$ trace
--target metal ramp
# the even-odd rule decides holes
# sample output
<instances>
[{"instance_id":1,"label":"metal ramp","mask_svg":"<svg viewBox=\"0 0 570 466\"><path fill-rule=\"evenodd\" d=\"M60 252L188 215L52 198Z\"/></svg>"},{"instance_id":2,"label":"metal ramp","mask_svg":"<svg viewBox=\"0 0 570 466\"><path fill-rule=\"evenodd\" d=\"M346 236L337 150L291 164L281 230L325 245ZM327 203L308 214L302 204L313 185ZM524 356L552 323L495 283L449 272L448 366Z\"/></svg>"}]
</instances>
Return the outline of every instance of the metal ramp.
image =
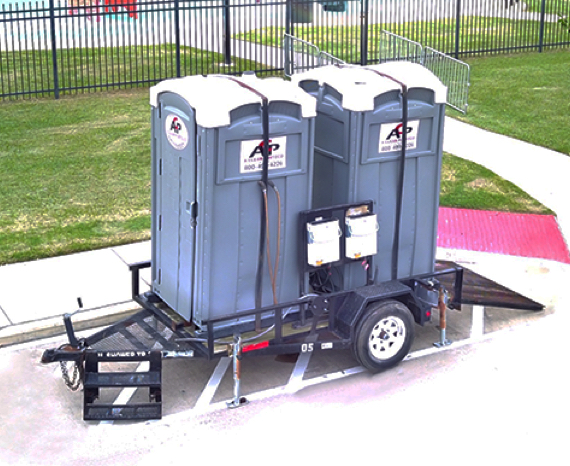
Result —
<instances>
[{"instance_id":1,"label":"metal ramp","mask_svg":"<svg viewBox=\"0 0 570 466\"><path fill-rule=\"evenodd\" d=\"M377 59L379 63L391 61L408 61L422 65L435 74L448 89L447 105L465 114L468 107L468 91L470 83L470 68L468 64L449 56L430 47L424 47L419 43L383 30L380 34ZM313 44L285 33L284 40L285 67L284 74L289 77L294 74L330 64L346 64L342 60L323 51Z\"/></svg>"},{"instance_id":2,"label":"metal ramp","mask_svg":"<svg viewBox=\"0 0 570 466\"><path fill-rule=\"evenodd\" d=\"M485 306L500 308L534 311L538 312L544 310L544 305L535 301L489 279L451 261L436 261L435 271L444 270L456 267L461 267L463 271L461 287L461 304ZM451 276L442 275L439 279L446 289L453 290L453 281Z\"/></svg>"}]
</instances>

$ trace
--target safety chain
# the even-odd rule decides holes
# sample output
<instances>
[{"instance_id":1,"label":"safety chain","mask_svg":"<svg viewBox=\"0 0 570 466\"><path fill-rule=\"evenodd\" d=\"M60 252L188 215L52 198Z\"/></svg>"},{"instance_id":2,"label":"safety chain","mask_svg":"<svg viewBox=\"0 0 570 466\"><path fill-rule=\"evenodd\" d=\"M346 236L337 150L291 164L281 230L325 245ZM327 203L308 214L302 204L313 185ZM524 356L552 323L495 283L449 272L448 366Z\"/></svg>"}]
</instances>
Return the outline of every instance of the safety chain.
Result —
<instances>
[{"instance_id":1,"label":"safety chain","mask_svg":"<svg viewBox=\"0 0 570 466\"><path fill-rule=\"evenodd\" d=\"M67 366L66 362L60 360L60 366L62 374L62 377L66 385L70 390L75 391L80 387L81 383L81 379L80 375L79 364L77 361L73 363L74 367L72 376L70 377Z\"/></svg>"}]
</instances>

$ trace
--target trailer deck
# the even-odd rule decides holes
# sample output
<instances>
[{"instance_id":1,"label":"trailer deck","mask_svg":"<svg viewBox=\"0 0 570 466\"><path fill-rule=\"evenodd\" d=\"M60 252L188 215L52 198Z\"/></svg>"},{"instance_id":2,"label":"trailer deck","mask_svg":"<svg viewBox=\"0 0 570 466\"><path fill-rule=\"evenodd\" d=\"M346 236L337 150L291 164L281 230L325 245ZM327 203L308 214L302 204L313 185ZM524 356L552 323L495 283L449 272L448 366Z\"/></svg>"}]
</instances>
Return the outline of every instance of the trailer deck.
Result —
<instances>
[{"instance_id":1,"label":"trailer deck","mask_svg":"<svg viewBox=\"0 0 570 466\"><path fill-rule=\"evenodd\" d=\"M86 343L89 348L95 350L127 350L131 351L144 350L162 350L167 358L176 352L194 357L214 357L228 354L228 346L233 344L232 334L210 339L205 338L192 326L186 325L184 320L162 303L152 303L146 296L138 294L138 272L134 279L137 283L134 289L135 298L142 307L141 311L87 338ZM461 304L535 311L543 310L544 306L481 275L462 267L463 273ZM273 340L280 335L290 341L294 338L299 341L311 333L310 323L307 319L303 326L296 325L289 319L285 318L280 332L274 328L260 335L254 330L248 330L244 324L242 336L245 342L244 353L262 348L254 346L261 341ZM447 261L437 261L436 272L460 268L456 263ZM446 274L437 277L446 289L453 290L453 276ZM317 320L315 329L320 330L328 325L329 316ZM309 300L299 300L295 304L307 304ZM214 349L210 353L208 349L209 345ZM267 312L261 309L260 313Z\"/></svg>"},{"instance_id":2,"label":"trailer deck","mask_svg":"<svg viewBox=\"0 0 570 466\"><path fill-rule=\"evenodd\" d=\"M237 407L245 401L239 390L239 361L248 356L294 354L335 349L354 349L354 335L345 333L339 326L339 306L334 304L334 296L313 296L267 308L231 315L231 325L214 328L222 319L210 322L206 332L187 323L152 294L139 294L139 270L148 266L148 262L131 265L133 276L132 286L133 298L143 307L139 312L80 341L76 341L71 325L69 331L71 344L55 350L46 350L41 362L75 362L84 386L84 420L155 419L162 417L161 369L163 359L180 358L201 358L212 359L233 355L234 368L235 398L228 406ZM542 305L472 271L461 267L452 262L436 262L434 276L452 295L448 304L450 308L460 309L463 304L536 311L543 310ZM101 390L125 387L148 389L149 402L118 405L99 401ZM363 287L360 297L357 289L341 299L354 299L354 304L348 305L343 301L344 308L366 304L366 295L388 297L405 292L406 285L399 281ZM148 372L104 372L104 364L119 362L146 362L149 366Z\"/></svg>"}]
</instances>

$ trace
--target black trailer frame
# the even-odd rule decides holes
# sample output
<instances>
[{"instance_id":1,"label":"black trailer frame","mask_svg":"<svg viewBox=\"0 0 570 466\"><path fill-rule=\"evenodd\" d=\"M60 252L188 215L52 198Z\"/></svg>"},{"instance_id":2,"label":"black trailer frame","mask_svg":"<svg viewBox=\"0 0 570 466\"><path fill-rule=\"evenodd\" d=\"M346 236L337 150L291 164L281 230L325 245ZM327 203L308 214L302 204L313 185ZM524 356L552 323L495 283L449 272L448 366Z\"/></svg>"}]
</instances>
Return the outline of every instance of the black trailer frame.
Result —
<instances>
[{"instance_id":1,"label":"black trailer frame","mask_svg":"<svg viewBox=\"0 0 570 466\"><path fill-rule=\"evenodd\" d=\"M395 299L407 305L414 305L425 309L426 305L418 296L414 288L423 287L437 288L439 284L429 282L444 275L454 275L454 290L451 301L446 305L454 309L460 309L463 272L463 268L457 266L401 280L390 281L376 285L368 285L352 290L302 298L297 300L257 309L253 309L208 321L205 334L200 333L179 337L178 342L187 344L195 352L194 357L203 357L213 359L218 356L215 347L218 340L236 334L243 334L254 331L255 317L261 319L266 330L270 326L274 332L273 339L243 346L242 350L243 356L287 354L306 352L306 338L320 333L323 339L318 341L320 345L313 345L311 350L326 349L345 349L350 347L354 338L354 327L367 305L386 299ZM144 309L152 312L157 318L178 331L185 332L184 325L166 314L156 301L154 293L139 294L139 270L150 267L150 261L130 265L133 284L133 299ZM308 330L288 336L284 334L284 326L288 323L294 323ZM300 310L293 315L283 316L283 310L297 306ZM229 326L221 326L221 330L216 331L216 324L230 323L240 319L247 321ZM423 324L429 317L424 316L422 320L418 313L415 317L416 323ZM86 339L93 342L98 336ZM231 333L227 333L227 328L231 328ZM263 339L262 335L254 339Z\"/></svg>"},{"instance_id":2,"label":"black trailer frame","mask_svg":"<svg viewBox=\"0 0 570 466\"><path fill-rule=\"evenodd\" d=\"M417 290L435 290L440 298L445 294L437 279L444 276L453 276L454 289L451 301L446 305L457 310L461 307L463 268L455 265L432 273L378 284L367 285L351 290L303 297L297 300L257 309L253 309L208 321L205 330L197 329L171 312L153 292L140 293L140 271L150 267L152 263L148 261L130 264L132 297L143 308L139 312L84 339L77 339L69 315L64 316L69 344L43 352L42 362L74 362L84 387L84 420L133 420L158 419L162 417L161 360L178 357L214 359L223 356L232 355L234 365L234 397L227 407L239 407L247 401L240 393L240 362L243 358L266 355L293 354L336 349L354 349L359 324L368 308L379 302L399 302L408 307L415 321L421 325L430 318L430 310L434 303L424 301ZM149 402L119 405L96 402L102 388L147 387L149 391ZM151 367L148 372L100 372L102 363L111 361L118 362L149 361ZM386 367L397 364L405 355L389 362ZM261 333L256 332L256 322L261 322L263 327ZM112 347L119 337L127 343ZM379 366L368 369L380 370L385 367ZM136 337L144 332L144 338Z\"/></svg>"},{"instance_id":3,"label":"black trailer frame","mask_svg":"<svg viewBox=\"0 0 570 466\"><path fill-rule=\"evenodd\" d=\"M238 407L246 401L240 392L240 362L243 358L266 355L294 354L337 349L351 349L357 361L372 372L383 370L400 362L407 354L413 340L413 323L423 325L430 320L433 308L439 308L440 320L448 308L461 310L461 303L473 303L473 293L464 300L464 268L453 263L434 263L434 271L401 279L375 283L373 256L356 259L366 265L366 282L360 287L348 290L338 289L327 292L317 292L309 286L310 274L353 261L341 251L338 262L317 267L307 264L307 247L300 251L300 286L303 296L296 300L243 311L212 319L201 328L184 320L172 310L153 292L140 293L141 270L152 267L150 261L130 264L132 299L143 308L139 312L84 339L76 339L69 313L63 317L69 343L59 348L45 351L42 357L43 363L60 362L66 384L75 387L63 365L73 361L78 380L84 384L84 420L155 419L162 417L161 369L163 360L176 357L213 359L228 355L232 356L234 367L234 398L227 406ZM349 209L358 208L372 214L373 201L366 201L300 212L302 244L307 244L307 223L323 218L345 217ZM375 330L381 321L402 326L406 340L398 340L397 353L376 359L368 356L373 332L376 339L390 340L390 331L380 334ZM102 388L144 387L149 389L149 402L119 405L97 402ZM149 372L101 372L101 363L112 362L149 362ZM511 307L541 311L541 305L527 299ZM499 296L517 295L494 283ZM442 345L446 338L442 332Z\"/></svg>"}]
</instances>

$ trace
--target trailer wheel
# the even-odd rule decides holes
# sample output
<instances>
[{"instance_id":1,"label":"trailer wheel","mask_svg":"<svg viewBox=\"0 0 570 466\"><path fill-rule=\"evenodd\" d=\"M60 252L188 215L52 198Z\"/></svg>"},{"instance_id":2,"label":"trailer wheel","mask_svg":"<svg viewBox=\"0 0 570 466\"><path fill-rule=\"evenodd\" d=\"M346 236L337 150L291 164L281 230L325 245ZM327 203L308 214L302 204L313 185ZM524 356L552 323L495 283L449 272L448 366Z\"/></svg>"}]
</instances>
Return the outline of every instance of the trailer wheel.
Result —
<instances>
[{"instance_id":1,"label":"trailer wheel","mask_svg":"<svg viewBox=\"0 0 570 466\"><path fill-rule=\"evenodd\" d=\"M356 358L365 368L372 372L378 372L396 365L408 354L414 339L414 323L412 315L408 308L400 302L393 300L386 300L369 305L356 328L355 339L353 343L353 351Z\"/></svg>"}]
</instances>

